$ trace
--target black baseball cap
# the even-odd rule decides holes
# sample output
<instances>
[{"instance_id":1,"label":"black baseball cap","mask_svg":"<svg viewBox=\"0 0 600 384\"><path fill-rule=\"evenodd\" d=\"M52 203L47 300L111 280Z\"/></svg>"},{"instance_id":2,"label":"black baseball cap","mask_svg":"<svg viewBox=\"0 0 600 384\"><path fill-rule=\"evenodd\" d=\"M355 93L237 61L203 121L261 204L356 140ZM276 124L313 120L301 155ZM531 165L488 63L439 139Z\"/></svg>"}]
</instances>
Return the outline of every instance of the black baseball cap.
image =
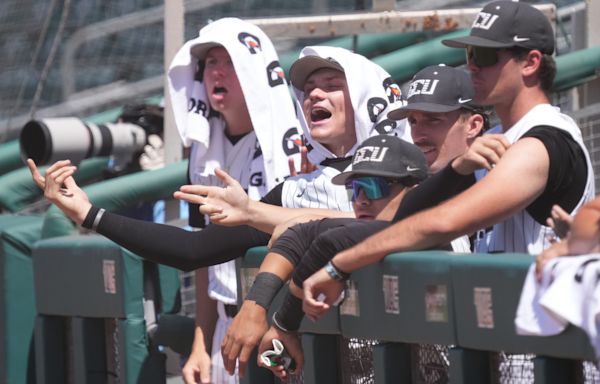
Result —
<instances>
[{"instance_id":1,"label":"black baseball cap","mask_svg":"<svg viewBox=\"0 0 600 384\"><path fill-rule=\"evenodd\" d=\"M313 55L305 56L295 61L292 65L289 72L290 76L290 81L293 86L300 90L304 90L304 85L309 76L314 72L320 69L328 68L344 72L343 67L334 59L330 57L326 58Z\"/></svg>"},{"instance_id":2,"label":"black baseball cap","mask_svg":"<svg viewBox=\"0 0 600 384\"><path fill-rule=\"evenodd\" d=\"M441 40L444 45L457 48L464 48L468 46L495 48L501 48L520 47L538 50L546 54L554 54L554 32L549 20L541 11L526 3L504 0L488 3L478 14L471 28L470 35L460 38Z\"/></svg>"},{"instance_id":3,"label":"black baseball cap","mask_svg":"<svg viewBox=\"0 0 600 384\"><path fill-rule=\"evenodd\" d=\"M464 108L472 110L478 110L481 108L473 103L474 95L474 91L469 73L465 70L443 65L436 65L427 67L416 73L410 83L407 95L407 104L400 108L393 110L388 113L388 118L396 120L400 120L406 117L409 111L414 110L428 112L441 113L448 112Z\"/></svg>"},{"instance_id":4,"label":"black baseball cap","mask_svg":"<svg viewBox=\"0 0 600 384\"><path fill-rule=\"evenodd\" d=\"M411 185L426 179L428 175L428 169L427 162L423 153L418 147L413 144L394 136L386 135L376 135L365 140L357 149L353 157L352 166L352 171L344 172L332 178L332 183L338 185L344 185L349 179L364 176L377 176L395 179L407 179L406 185Z\"/></svg>"}]
</instances>

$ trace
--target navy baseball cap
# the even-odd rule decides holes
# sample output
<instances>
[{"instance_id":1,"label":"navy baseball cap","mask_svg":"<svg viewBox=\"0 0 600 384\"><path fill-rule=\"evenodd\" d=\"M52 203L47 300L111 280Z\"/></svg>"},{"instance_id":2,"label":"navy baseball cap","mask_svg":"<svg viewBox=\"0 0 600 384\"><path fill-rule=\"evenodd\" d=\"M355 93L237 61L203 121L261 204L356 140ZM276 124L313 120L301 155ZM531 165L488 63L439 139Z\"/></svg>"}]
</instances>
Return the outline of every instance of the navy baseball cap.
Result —
<instances>
[{"instance_id":1,"label":"navy baseball cap","mask_svg":"<svg viewBox=\"0 0 600 384\"><path fill-rule=\"evenodd\" d=\"M304 85L309 76L314 72L320 69L328 68L344 72L343 67L334 59L330 57L326 58L314 55L308 55L310 56L305 56L295 61L292 65L289 72L290 76L290 81L293 86L300 90L304 90Z\"/></svg>"},{"instance_id":2,"label":"navy baseball cap","mask_svg":"<svg viewBox=\"0 0 600 384\"><path fill-rule=\"evenodd\" d=\"M520 47L538 50L546 54L554 54L554 32L549 20L541 11L526 3L504 0L488 3L478 14L471 28L470 35L459 38L442 40L443 44L450 47L463 48L470 46L492 48L501 48Z\"/></svg>"},{"instance_id":3,"label":"navy baseball cap","mask_svg":"<svg viewBox=\"0 0 600 384\"><path fill-rule=\"evenodd\" d=\"M442 113L448 112L464 108L472 110L480 109L480 107L473 102L474 96L474 92L470 76L468 72L462 69L443 65L429 66L416 73L410 83L407 95L407 104L400 108L393 110L388 113L388 118L398 120L405 118L408 114L408 112L414 110L427 112Z\"/></svg>"},{"instance_id":4,"label":"navy baseball cap","mask_svg":"<svg viewBox=\"0 0 600 384\"><path fill-rule=\"evenodd\" d=\"M407 184L411 185L427 178L428 174L428 169L427 162L423 153L418 147L413 144L394 136L386 135L376 135L365 140L357 149L353 157L352 166L352 170L340 174L332 178L332 183L338 185L344 185L348 179L365 176L377 176L395 179L407 179Z\"/></svg>"}]
</instances>

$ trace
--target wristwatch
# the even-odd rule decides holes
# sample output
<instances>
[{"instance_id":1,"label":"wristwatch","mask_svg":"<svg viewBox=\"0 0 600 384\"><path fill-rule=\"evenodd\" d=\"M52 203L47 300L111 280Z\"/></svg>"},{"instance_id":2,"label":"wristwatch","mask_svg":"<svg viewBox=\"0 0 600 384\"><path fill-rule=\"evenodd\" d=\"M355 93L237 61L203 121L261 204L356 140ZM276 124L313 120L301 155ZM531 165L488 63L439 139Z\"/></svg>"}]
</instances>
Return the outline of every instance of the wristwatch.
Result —
<instances>
[{"instance_id":1,"label":"wristwatch","mask_svg":"<svg viewBox=\"0 0 600 384\"><path fill-rule=\"evenodd\" d=\"M332 261L330 261L324 266L325 270L331 278L337 281L341 282L346 280L350 277L350 273L347 273L342 271L335 266Z\"/></svg>"}]
</instances>

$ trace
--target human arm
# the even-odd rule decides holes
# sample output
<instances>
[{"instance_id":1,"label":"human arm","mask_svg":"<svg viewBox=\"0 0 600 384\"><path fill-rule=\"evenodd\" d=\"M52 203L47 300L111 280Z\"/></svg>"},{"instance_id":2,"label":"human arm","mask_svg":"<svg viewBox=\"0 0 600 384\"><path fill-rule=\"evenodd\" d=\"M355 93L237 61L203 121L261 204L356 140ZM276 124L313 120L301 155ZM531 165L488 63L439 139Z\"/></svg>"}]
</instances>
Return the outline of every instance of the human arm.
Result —
<instances>
[{"instance_id":1,"label":"human arm","mask_svg":"<svg viewBox=\"0 0 600 384\"><path fill-rule=\"evenodd\" d=\"M207 383L211 383L211 354L212 338L217 318L216 301L209 298L208 293L208 272L206 267L195 272L196 308L196 325L193 343L191 353L182 370L182 373L185 384Z\"/></svg>"},{"instance_id":2,"label":"human arm","mask_svg":"<svg viewBox=\"0 0 600 384\"><path fill-rule=\"evenodd\" d=\"M353 247L337 254L332 260L340 270L348 273L379 260L391 252L424 249L448 242L455 238L489 226L506 218L527 207L543 190L546 184L549 164L548 154L542 142L533 138L524 138L512 145L495 166L482 180L455 197L439 205L411 216L370 237ZM305 301L317 305L316 297L336 284L322 270L304 282ZM337 297L326 296L325 304L330 305Z\"/></svg>"},{"instance_id":3,"label":"human arm","mask_svg":"<svg viewBox=\"0 0 600 384\"><path fill-rule=\"evenodd\" d=\"M349 217L353 213L319 208L286 208L276 204L271 204L265 201L255 201L250 199L239 183L225 172L218 169L214 172L223 182L226 187L221 187L197 185L186 185L181 187L179 191L174 194L175 198L195 204L201 204L200 211L209 216L213 223L226 226L248 225L267 233L271 233L277 225L303 214L315 215L321 217ZM282 201L279 196L278 202ZM271 196L267 195L266 200Z\"/></svg>"},{"instance_id":4,"label":"human arm","mask_svg":"<svg viewBox=\"0 0 600 384\"><path fill-rule=\"evenodd\" d=\"M544 265L551 259L561 256L573 256L596 252L600 251L600 196L596 198L583 206L574 217L569 235L563 240L556 243L536 257L536 275L540 280Z\"/></svg>"}]
</instances>

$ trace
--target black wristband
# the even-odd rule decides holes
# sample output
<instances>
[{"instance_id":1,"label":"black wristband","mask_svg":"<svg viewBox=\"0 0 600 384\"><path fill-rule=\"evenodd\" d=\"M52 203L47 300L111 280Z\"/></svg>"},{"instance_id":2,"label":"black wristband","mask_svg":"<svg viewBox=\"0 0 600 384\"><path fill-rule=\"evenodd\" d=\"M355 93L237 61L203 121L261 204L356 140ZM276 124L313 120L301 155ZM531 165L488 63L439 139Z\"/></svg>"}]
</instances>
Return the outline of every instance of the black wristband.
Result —
<instances>
[{"instance_id":1,"label":"black wristband","mask_svg":"<svg viewBox=\"0 0 600 384\"><path fill-rule=\"evenodd\" d=\"M92 206L88 212L84 220L81 225L85 228L88 229L93 229L93 226L96 218L100 210L101 209L94 206Z\"/></svg>"},{"instance_id":2,"label":"black wristband","mask_svg":"<svg viewBox=\"0 0 600 384\"><path fill-rule=\"evenodd\" d=\"M254 301L259 305L268 310L274 298L284 283L280 277L270 272L261 272L256 277L252 286L245 299Z\"/></svg>"},{"instance_id":3,"label":"black wristband","mask_svg":"<svg viewBox=\"0 0 600 384\"><path fill-rule=\"evenodd\" d=\"M278 328L286 332L296 332L300 327L304 314L302 307L302 299L300 299L295 296L288 290L283 303L279 310L273 314L273 324Z\"/></svg>"}]
</instances>

